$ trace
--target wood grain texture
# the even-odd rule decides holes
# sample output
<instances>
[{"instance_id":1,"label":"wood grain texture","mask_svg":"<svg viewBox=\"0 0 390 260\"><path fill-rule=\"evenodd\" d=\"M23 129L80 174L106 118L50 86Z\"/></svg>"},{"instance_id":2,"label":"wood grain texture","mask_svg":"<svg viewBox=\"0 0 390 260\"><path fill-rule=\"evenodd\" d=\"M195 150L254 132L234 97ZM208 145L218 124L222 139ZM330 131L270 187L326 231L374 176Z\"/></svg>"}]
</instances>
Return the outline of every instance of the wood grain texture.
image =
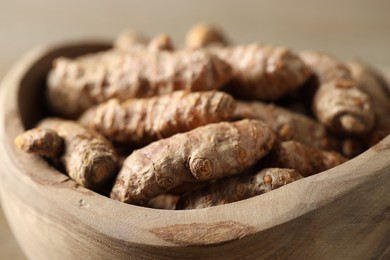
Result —
<instances>
[{"instance_id":1,"label":"wood grain texture","mask_svg":"<svg viewBox=\"0 0 390 260\"><path fill-rule=\"evenodd\" d=\"M72 44L74 45L43 47L35 50L22 59L10 72L4 80L0 98L1 111L0 118L0 156L2 163L0 178L1 202L6 216L15 235L23 250L30 259L103 259L154 258L167 259L173 257L183 259L200 258L209 259L214 258L235 259L244 257L248 259L271 258L327 259L331 258L342 259L390 258L390 148L390 135L374 147L348 162L327 171L290 184L284 187L257 197L234 203L200 210L177 211L157 210L129 205L112 200L79 186L66 176L54 170L41 158L18 151L13 145L13 138L24 130L24 126L31 127L45 112L42 101L43 80L53 58L61 54L73 56L89 51L106 48L105 44Z\"/></svg>"}]
</instances>

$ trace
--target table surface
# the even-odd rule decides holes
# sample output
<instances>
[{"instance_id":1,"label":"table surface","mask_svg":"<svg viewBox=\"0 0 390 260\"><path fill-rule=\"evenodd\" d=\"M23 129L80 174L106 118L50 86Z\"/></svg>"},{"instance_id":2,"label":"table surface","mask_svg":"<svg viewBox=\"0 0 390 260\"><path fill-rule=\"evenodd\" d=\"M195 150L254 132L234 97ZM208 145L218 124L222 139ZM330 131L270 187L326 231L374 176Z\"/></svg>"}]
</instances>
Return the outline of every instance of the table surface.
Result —
<instances>
[{"instance_id":1,"label":"table surface","mask_svg":"<svg viewBox=\"0 0 390 260\"><path fill-rule=\"evenodd\" d=\"M243 0L239 1L227 0L191 0L187 1L173 0L140 1L120 0L116 1L94 0L77 1L73 0L64 1L36 0L32 1L16 0L12 1L0 0L0 80L12 64L32 47L45 43L79 39L93 38L112 39L125 28L133 28L141 31L150 36L163 32L171 34L177 46L181 46L186 32L193 24L202 21L210 22L223 28L233 41L246 43L256 41L285 45L295 50L312 49L327 51L342 59L358 57L378 66L390 66L390 1L384 0L367 1L361 0L351 0L339 1L335 0L321 1L298 0L294 1L273 1L269 0L257 1ZM0 210L0 259L25 259L12 235Z\"/></svg>"}]
</instances>

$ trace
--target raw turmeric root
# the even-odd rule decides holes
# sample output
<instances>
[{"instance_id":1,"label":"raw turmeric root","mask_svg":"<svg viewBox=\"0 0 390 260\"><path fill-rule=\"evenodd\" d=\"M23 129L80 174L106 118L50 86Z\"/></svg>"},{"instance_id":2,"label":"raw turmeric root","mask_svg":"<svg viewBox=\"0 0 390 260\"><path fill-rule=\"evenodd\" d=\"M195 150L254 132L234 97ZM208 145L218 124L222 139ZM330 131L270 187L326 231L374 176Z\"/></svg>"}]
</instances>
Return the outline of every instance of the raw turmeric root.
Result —
<instances>
[{"instance_id":1,"label":"raw turmeric root","mask_svg":"<svg viewBox=\"0 0 390 260\"><path fill-rule=\"evenodd\" d=\"M298 89L310 76L310 72L306 65L301 60L298 56L286 48L262 44L252 44L248 45L240 45L224 48L214 48L209 50L232 67L233 73L232 80L227 91L240 98L253 99L257 99L267 101L273 101L278 99L290 91Z\"/></svg>"},{"instance_id":2,"label":"raw turmeric root","mask_svg":"<svg viewBox=\"0 0 390 260\"><path fill-rule=\"evenodd\" d=\"M191 49L196 49L213 46L217 45L220 46L226 46L229 42L223 31L221 29L211 25L203 24L198 24L194 26L187 32L185 41L186 43L186 48Z\"/></svg>"},{"instance_id":3,"label":"raw turmeric root","mask_svg":"<svg viewBox=\"0 0 390 260\"><path fill-rule=\"evenodd\" d=\"M52 157L52 158L59 157L68 175L79 184L87 188L94 190L98 189L116 174L117 161L117 157L109 142L104 138L98 134L88 130L74 122L65 120L48 118L40 122L37 128L29 131L17 137L15 141L17 146L21 147L24 151L30 151L37 154ZM61 152L53 151L54 147L57 143L57 138L57 134L63 142L63 148ZM49 141L38 149L31 148L36 144L43 140L56 140L54 141ZM55 136L54 138L47 136Z\"/></svg>"},{"instance_id":4,"label":"raw turmeric root","mask_svg":"<svg viewBox=\"0 0 390 260\"><path fill-rule=\"evenodd\" d=\"M58 157L62 153L64 148L63 145L63 138L59 136L56 132L50 129L38 128L33 128L16 137L14 142L17 147L26 152L36 154L47 157L52 158Z\"/></svg>"},{"instance_id":5,"label":"raw turmeric root","mask_svg":"<svg viewBox=\"0 0 390 260\"><path fill-rule=\"evenodd\" d=\"M355 157L361 153L364 152L365 148L364 144L362 141L362 140L355 138L346 138L341 141L341 151L342 155L346 156L347 158L351 158Z\"/></svg>"},{"instance_id":6,"label":"raw turmeric root","mask_svg":"<svg viewBox=\"0 0 390 260\"><path fill-rule=\"evenodd\" d=\"M147 45L149 41L148 37L147 37L138 31L137 31L133 29L127 29L119 34L119 35L115 40L113 46L114 48L118 50L127 51L136 48L143 48Z\"/></svg>"},{"instance_id":7,"label":"raw turmeric root","mask_svg":"<svg viewBox=\"0 0 390 260\"><path fill-rule=\"evenodd\" d=\"M187 194L180 198L176 205L176 209L194 209L205 208L235 202L256 196L273 190L297 180L303 178L298 172L292 169L272 168L266 168L253 175L246 175L234 176L222 179L208 185L200 189Z\"/></svg>"},{"instance_id":8,"label":"raw turmeric root","mask_svg":"<svg viewBox=\"0 0 390 260\"><path fill-rule=\"evenodd\" d=\"M169 210L173 210L176 208L176 204L180 197L180 196L172 194L164 193L166 194L161 194L147 202L146 206L152 208Z\"/></svg>"},{"instance_id":9,"label":"raw turmeric root","mask_svg":"<svg viewBox=\"0 0 390 260\"><path fill-rule=\"evenodd\" d=\"M367 146L371 147L389 134L390 134L390 99L389 88L385 80L380 73L373 68L366 64L360 61L355 60L347 63L347 65L351 72L353 77L358 83L358 87L365 92L371 97L373 109L375 114L375 125L373 129L369 134L369 137L367 141Z\"/></svg>"},{"instance_id":10,"label":"raw turmeric root","mask_svg":"<svg viewBox=\"0 0 390 260\"><path fill-rule=\"evenodd\" d=\"M185 132L206 124L229 120L232 116L235 108L235 100L229 95L222 92L212 91L191 93L184 91L177 91L170 94L150 98L138 99L131 99L121 103L116 99L111 100L96 107L92 108L82 115L80 122L86 126L99 132L110 140L119 143L127 143L139 145L144 145L159 139L171 136L177 133Z\"/></svg>"},{"instance_id":11,"label":"raw turmeric root","mask_svg":"<svg viewBox=\"0 0 390 260\"><path fill-rule=\"evenodd\" d=\"M313 101L313 111L319 121L326 125L330 129L339 134L360 135L369 132L372 128L374 124L374 113L370 98L365 92L359 89L357 83L352 77L347 67L332 57L323 53L311 51L305 51L299 55L304 61L315 73L318 78L319 84L318 90L315 93Z\"/></svg>"},{"instance_id":12,"label":"raw turmeric root","mask_svg":"<svg viewBox=\"0 0 390 260\"><path fill-rule=\"evenodd\" d=\"M200 127L188 132L157 141L132 153L126 160L117 178L111 193L111 198L128 203L142 205L151 199L185 182L196 182L216 179L243 172L247 168L251 166L268 153L272 147L275 137L271 129L261 122L254 120L243 120L234 123L223 122Z\"/></svg>"},{"instance_id":13,"label":"raw turmeric root","mask_svg":"<svg viewBox=\"0 0 390 260\"><path fill-rule=\"evenodd\" d=\"M270 126L282 141L295 140L307 145L326 150L337 150L337 141L327 130L325 126L310 118L301 114L295 113L272 104L268 104L260 102L248 102L236 101L237 104L234 117L236 119L241 119L248 118L261 120Z\"/></svg>"},{"instance_id":14,"label":"raw turmeric root","mask_svg":"<svg viewBox=\"0 0 390 260\"><path fill-rule=\"evenodd\" d=\"M303 144L296 141L286 141L275 145L269 156L266 165L269 167L278 167L285 168L294 169L300 173L305 177L307 177L334 167L347 161L345 157L340 154L336 152L324 151L313 147L307 146Z\"/></svg>"},{"instance_id":15,"label":"raw turmeric root","mask_svg":"<svg viewBox=\"0 0 390 260\"><path fill-rule=\"evenodd\" d=\"M148 97L170 93L176 90L201 91L218 89L231 78L231 67L215 56L208 54L205 50L191 51L177 51L173 52L161 51L152 52L145 49L125 52L112 50L95 54L90 54L74 59L60 58L56 59L48 78L48 98L49 106L55 113L67 117L77 117L84 111L92 106L112 98L123 100L134 97Z\"/></svg>"},{"instance_id":16,"label":"raw turmeric root","mask_svg":"<svg viewBox=\"0 0 390 260\"><path fill-rule=\"evenodd\" d=\"M150 41L148 45L148 49L151 51L172 51L175 49L171 38L169 35L165 34L159 34Z\"/></svg>"}]
</instances>

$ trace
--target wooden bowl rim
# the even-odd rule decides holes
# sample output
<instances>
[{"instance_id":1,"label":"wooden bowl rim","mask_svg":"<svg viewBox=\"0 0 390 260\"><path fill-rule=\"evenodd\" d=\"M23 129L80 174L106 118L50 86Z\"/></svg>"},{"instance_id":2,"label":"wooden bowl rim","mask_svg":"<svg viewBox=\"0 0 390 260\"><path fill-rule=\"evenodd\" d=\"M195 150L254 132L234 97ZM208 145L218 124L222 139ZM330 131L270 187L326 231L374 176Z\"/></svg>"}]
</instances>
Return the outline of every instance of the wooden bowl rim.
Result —
<instances>
[{"instance_id":1,"label":"wooden bowl rim","mask_svg":"<svg viewBox=\"0 0 390 260\"><path fill-rule=\"evenodd\" d=\"M100 233L125 243L159 246L191 246L219 244L251 235L287 222L320 208L367 183L372 178L381 173L380 169L388 168L390 164L390 136L352 160L332 169L304 179L260 196L237 202L220 206L197 210L175 211L152 209L122 203L108 198L79 186L36 156L24 154L14 147L13 138L24 130L18 108L18 91L23 77L28 73L33 73L37 61L53 52L66 48L70 48L96 44L107 44L100 41L81 41L69 43L53 44L36 48L23 57L9 72L2 82L0 103L3 109L0 118L1 122L0 135L4 145L0 147L0 156L4 163L0 178L17 178L21 185L26 185L46 199L52 207L52 211L58 211ZM57 202L61 197L61 203ZM201 235L207 232L207 236Z\"/></svg>"}]
</instances>

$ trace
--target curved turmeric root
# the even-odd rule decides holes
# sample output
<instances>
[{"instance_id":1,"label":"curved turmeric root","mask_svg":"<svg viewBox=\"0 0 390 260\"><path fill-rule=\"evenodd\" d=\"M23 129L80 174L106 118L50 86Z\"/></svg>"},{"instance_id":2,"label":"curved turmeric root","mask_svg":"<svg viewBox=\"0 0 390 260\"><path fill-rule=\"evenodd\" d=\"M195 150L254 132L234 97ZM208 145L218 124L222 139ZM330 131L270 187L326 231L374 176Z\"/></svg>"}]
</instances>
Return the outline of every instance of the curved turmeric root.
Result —
<instances>
[{"instance_id":1,"label":"curved turmeric root","mask_svg":"<svg viewBox=\"0 0 390 260\"><path fill-rule=\"evenodd\" d=\"M371 97L373 109L375 114L375 125L373 130L369 133L369 137L367 141L368 146L372 146L378 142L389 134L390 134L390 99L389 88L385 80L380 73L373 68L366 64L360 61L355 60L347 63L347 65L351 72L353 77L358 83L358 87L367 93Z\"/></svg>"},{"instance_id":2,"label":"curved turmeric root","mask_svg":"<svg viewBox=\"0 0 390 260\"><path fill-rule=\"evenodd\" d=\"M294 169L300 173L305 177L307 177L334 167L347 161L345 157L340 154L336 152L325 151L312 147L310 147L296 141L286 141L279 144L275 145L268 158L269 160L265 163L270 167L278 167L285 168Z\"/></svg>"},{"instance_id":3,"label":"curved turmeric root","mask_svg":"<svg viewBox=\"0 0 390 260\"><path fill-rule=\"evenodd\" d=\"M75 59L60 58L56 59L48 78L48 100L50 108L60 115L68 117L77 117L84 111L92 106L112 98L123 100L135 97L148 97L170 93L176 90L199 91L214 90L219 88L231 78L231 68L226 63L202 50L194 51L177 51L176 52L139 50L125 52L112 50L104 52L82 56Z\"/></svg>"},{"instance_id":4,"label":"curved turmeric root","mask_svg":"<svg viewBox=\"0 0 390 260\"><path fill-rule=\"evenodd\" d=\"M177 91L170 94L150 98L138 99L131 99L121 103L115 99L99 105L89 110L80 118L80 122L88 127L97 131L109 139L115 142L128 143L140 145L144 145L150 143L159 139L168 137L178 133L185 132L206 124L224 121L231 119L235 108L235 100L229 95L222 92L218 92L214 91L189 93L185 91Z\"/></svg>"},{"instance_id":5,"label":"curved turmeric root","mask_svg":"<svg viewBox=\"0 0 390 260\"><path fill-rule=\"evenodd\" d=\"M271 129L261 122L254 120L243 120L234 123L223 122L200 127L188 132L157 141L132 153L125 161L112 190L111 197L123 202L141 205L160 194L164 193L185 182L196 182L216 179L242 172L268 153L273 144L275 137Z\"/></svg>"},{"instance_id":6,"label":"curved turmeric root","mask_svg":"<svg viewBox=\"0 0 390 260\"><path fill-rule=\"evenodd\" d=\"M347 67L332 57L323 53L311 51L305 51L299 55L304 61L315 73L319 81L319 87L314 96L313 105L313 110L318 120L324 124L330 129L340 134L345 134L360 135L369 132L372 128L374 124L374 113L370 98L365 92L359 89L357 83L352 77Z\"/></svg>"},{"instance_id":7,"label":"curved turmeric root","mask_svg":"<svg viewBox=\"0 0 390 260\"><path fill-rule=\"evenodd\" d=\"M176 209L194 209L205 208L234 202L260 195L300 179L303 178L298 172L292 169L272 168L266 168L253 175L234 176L216 181L198 190L189 193L180 198L176 205Z\"/></svg>"},{"instance_id":8,"label":"curved turmeric root","mask_svg":"<svg viewBox=\"0 0 390 260\"><path fill-rule=\"evenodd\" d=\"M87 188L94 190L98 189L116 174L117 162L117 157L110 143L104 138L98 134L88 130L78 124L71 121L56 119L45 119L39 123L38 127L27 132L16 138L15 143L24 150L40 155L44 155L53 158L59 157L68 175L79 184ZM57 143L58 136L63 142L62 152L53 152L52 149ZM44 139L49 140L55 140L46 143L39 149L31 148L37 143ZM52 139L47 136L56 136ZM44 132L44 138L42 135Z\"/></svg>"},{"instance_id":9,"label":"curved turmeric root","mask_svg":"<svg viewBox=\"0 0 390 260\"><path fill-rule=\"evenodd\" d=\"M337 142L335 138L330 135L325 126L310 118L301 114L295 113L272 104L268 104L260 102L248 102L236 101L237 104L234 117L236 119L241 119L248 118L261 120L270 126L278 136L281 141L295 140L305 144L311 146L321 149L330 150L337 150Z\"/></svg>"},{"instance_id":10,"label":"curved turmeric root","mask_svg":"<svg viewBox=\"0 0 390 260\"><path fill-rule=\"evenodd\" d=\"M209 50L232 67L233 73L232 80L227 91L238 97L250 99L257 99L267 101L273 101L278 99L290 91L298 89L309 77L311 73L307 67L298 56L286 48L262 44L252 44L248 45L240 45L224 48L213 48Z\"/></svg>"}]
</instances>

